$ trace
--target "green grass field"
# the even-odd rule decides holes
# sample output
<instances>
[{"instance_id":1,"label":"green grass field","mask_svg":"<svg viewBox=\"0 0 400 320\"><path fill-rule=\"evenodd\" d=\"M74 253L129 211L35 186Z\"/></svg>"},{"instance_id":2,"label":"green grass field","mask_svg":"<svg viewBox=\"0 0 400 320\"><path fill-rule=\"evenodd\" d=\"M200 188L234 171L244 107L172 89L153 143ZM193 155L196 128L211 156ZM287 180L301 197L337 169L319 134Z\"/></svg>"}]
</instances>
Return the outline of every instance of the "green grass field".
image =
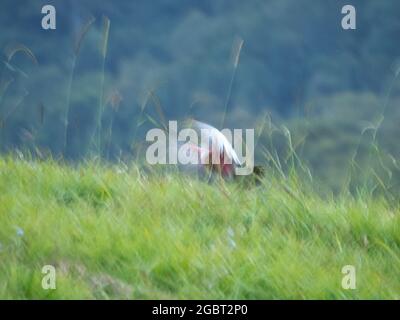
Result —
<instances>
[{"instance_id":1,"label":"green grass field","mask_svg":"<svg viewBox=\"0 0 400 320\"><path fill-rule=\"evenodd\" d=\"M294 179L287 181L266 177L264 183L257 187L245 187L237 183L218 183L210 184L174 174L168 175L144 174L134 167L106 166L90 163L75 167L58 164L54 161L24 161L4 157L0 162L0 298L9 299L118 299L193 299L400 299L400 207L381 198L341 196L323 198ZM342 268L346 265L353 265L356 270L356 290L342 289ZM56 290L42 289L43 265L53 265L56 269Z\"/></svg>"}]
</instances>

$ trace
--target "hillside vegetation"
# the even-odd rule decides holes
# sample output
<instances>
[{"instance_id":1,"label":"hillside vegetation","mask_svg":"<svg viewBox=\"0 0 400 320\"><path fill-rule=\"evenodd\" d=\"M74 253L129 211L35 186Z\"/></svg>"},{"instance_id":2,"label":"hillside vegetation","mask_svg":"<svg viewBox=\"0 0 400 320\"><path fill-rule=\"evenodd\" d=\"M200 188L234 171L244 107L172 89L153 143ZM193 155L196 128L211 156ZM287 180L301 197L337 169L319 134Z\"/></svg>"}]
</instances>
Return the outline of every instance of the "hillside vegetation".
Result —
<instances>
[{"instance_id":1,"label":"hillside vegetation","mask_svg":"<svg viewBox=\"0 0 400 320\"><path fill-rule=\"evenodd\" d=\"M400 299L400 208L398 203L359 192L357 196L321 196L299 178L276 178L268 173L260 186L218 182L210 184L176 174L144 173L136 167L122 164L105 166L90 162L75 167L49 160L43 161L17 160L13 158L2 158L0 165L0 298L107 299L189 298L208 299L307 299L312 298L335 299ZM44 290L41 285L43 265L53 265L56 269L56 290ZM342 289L342 267L352 264L356 269L356 290Z\"/></svg>"}]
</instances>

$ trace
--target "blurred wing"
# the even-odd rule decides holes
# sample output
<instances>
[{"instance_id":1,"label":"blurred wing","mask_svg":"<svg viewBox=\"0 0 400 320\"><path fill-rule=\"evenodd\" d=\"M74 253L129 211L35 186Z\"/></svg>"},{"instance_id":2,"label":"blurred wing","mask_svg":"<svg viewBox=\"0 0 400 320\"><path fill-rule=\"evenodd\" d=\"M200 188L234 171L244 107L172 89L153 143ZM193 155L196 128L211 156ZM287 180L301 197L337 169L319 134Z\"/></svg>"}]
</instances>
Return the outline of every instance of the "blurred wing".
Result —
<instances>
[{"instance_id":1,"label":"blurred wing","mask_svg":"<svg viewBox=\"0 0 400 320\"><path fill-rule=\"evenodd\" d=\"M225 136L219 130L212 126L202 122L192 119L187 121L187 127L193 129L197 131L200 138L202 133L208 141L206 142L202 141L201 148L205 149L209 149L209 144L211 143L213 153L216 152L220 155L224 154L237 165L242 165L236 153L231 144Z\"/></svg>"}]
</instances>

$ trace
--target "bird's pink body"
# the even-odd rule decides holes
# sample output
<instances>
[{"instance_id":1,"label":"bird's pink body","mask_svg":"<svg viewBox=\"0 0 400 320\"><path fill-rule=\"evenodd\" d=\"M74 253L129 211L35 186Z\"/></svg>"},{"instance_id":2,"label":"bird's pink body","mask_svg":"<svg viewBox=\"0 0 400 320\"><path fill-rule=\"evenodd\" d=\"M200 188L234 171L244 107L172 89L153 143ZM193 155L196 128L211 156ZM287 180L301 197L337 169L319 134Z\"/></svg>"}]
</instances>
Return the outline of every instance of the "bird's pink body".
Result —
<instances>
[{"instance_id":1,"label":"bird's pink body","mask_svg":"<svg viewBox=\"0 0 400 320\"><path fill-rule=\"evenodd\" d=\"M225 154L224 152L214 155L212 150L210 149L203 148L193 144L188 144L188 147L192 150L196 152L199 162L199 166L209 166L213 169L220 173L224 178L231 177L234 173L234 166L231 161L225 161ZM213 163L213 159L219 159L218 163Z\"/></svg>"}]
</instances>

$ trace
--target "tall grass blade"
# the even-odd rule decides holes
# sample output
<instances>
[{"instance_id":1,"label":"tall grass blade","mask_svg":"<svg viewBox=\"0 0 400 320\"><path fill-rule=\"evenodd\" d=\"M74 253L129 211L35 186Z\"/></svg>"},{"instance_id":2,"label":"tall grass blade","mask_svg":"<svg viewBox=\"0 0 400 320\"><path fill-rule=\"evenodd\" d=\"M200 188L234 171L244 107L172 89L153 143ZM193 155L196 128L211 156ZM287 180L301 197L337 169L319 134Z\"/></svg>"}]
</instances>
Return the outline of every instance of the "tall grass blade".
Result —
<instances>
[{"instance_id":1,"label":"tall grass blade","mask_svg":"<svg viewBox=\"0 0 400 320\"><path fill-rule=\"evenodd\" d=\"M237 38L233 44L231 56L233 67L232 75L229 84L227 96L225 101L224 110L222 116L220 128L223 129L225 124L226 115L232 92L232 89L238 66L240 58L241 51L243 46L244 40L240 38Z\"/></svg>"},{"instance_id":2,"label":"tall grass blade","mask_svg":"<svg viewBox=\"0 0 400 320\"><path fill-rule=\"evenodd\" d=\"M86 35L95 21L95 19L92 15L81 28L78 33L74 42L73 48L73 52L71 66L71 71L68 83L66 107L63 120L64 126L63 148L62 149L64 156L66 155L66 151L68 140L67 142L68 136L68 125L69 127L68 119L69 121L70 104L72 91L72 87L74 76L77 59L79 53L81 48L82 43Z\"/></svg>"},{"instance_id":3,"label":"tall grass blade","mask_svg":"<svg viewBox=\"0 0 400 320\"><path fill-rule=\"evenodd\" d=\"M108 43L109 39L110 23L109 17L103 16L103 24L102 37L101 50L102 60L101 81L100 88L99 107L97 115L97 153L100 158L102 152L101 148L101 144L102 122L103 109L104 97L104 93L105 71L105 64L107 53Z\"/></svg>"},{"instance_id":4,"label":"tall grass blade","mask_svg":"<svg viewBox=\"0 0 400 320\"><path fill-rule=\"evenodd\" d=\"M36 66L38 63L37 59L33 52L26 46L22 44L18 43L14 43L16 44L8 44L4 50L4 53L7 59L7 62L10 62L16 53L21 52L27 56Z\"/></svg>"}]
</instances>

